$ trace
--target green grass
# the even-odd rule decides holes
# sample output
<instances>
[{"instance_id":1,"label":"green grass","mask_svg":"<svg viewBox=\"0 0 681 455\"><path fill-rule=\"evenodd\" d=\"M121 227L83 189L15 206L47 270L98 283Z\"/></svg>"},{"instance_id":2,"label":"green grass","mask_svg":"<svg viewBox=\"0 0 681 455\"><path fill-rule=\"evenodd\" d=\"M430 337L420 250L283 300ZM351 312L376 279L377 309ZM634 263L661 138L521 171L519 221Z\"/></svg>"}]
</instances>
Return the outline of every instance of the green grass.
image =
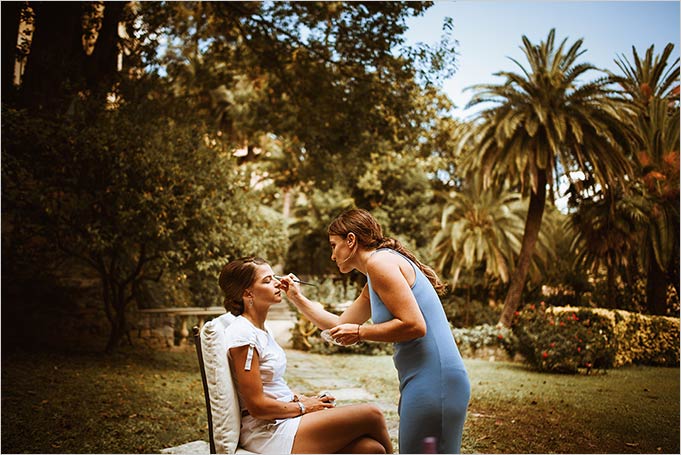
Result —
<instances>
[{"instance_id":1,"label":"green grass","mask_svg":"<svg viewBox=\"0 0 681 455\"><path fill-rule=\"evenodd\" d=\"M128 350L109 357L96 353L2 352L2 427L1 452L6 453L156 453L164 448L208 437L202 387L194 352L157 352ZM679 368L629 367L588 376L549 375L537 373L517 364L468 359L466 363L472 386L472 396L464 436L463 451L469 453L679 453ZM323 356L290 351L287 379L292 388L302 391L311 390L305 366L327 371L330 378L351 379L385 403L398 405L397 377L390 357L372 357L345 355ZM397 413L389 410L386 415L390 425L397 425Z\"/></svg>"}]
</instances>

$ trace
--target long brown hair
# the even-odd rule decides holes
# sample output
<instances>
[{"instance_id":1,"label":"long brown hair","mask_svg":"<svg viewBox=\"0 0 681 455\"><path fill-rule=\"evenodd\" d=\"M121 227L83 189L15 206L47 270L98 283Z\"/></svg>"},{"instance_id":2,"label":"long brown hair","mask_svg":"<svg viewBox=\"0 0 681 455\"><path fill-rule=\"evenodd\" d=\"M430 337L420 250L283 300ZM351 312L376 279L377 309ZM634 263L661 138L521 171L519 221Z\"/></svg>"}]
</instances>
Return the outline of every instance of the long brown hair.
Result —
<instances>
[{"instance_id":1,"label":"long brown hair","mask_svg":"<svg viewBox=\"0 0 681 455\"><path fill-rule=\"evenodd\" d=\"M226 310L237 316L242 314L244 310L244 306L243 295L246 289L249 288L255 279L256 266L268 263L264 259L254 256L250 256L233 260L224 266L219 276L219 285L223 292L225 297L223 303Z\"/></svg>"},{"instance_id":2,"label":"long brown hair","mask_svg":"<svg viewBox=\"0 0 681 455\"><path fill-rule=\"evenodd\" d=\"M438 293L441 294L445 289L445 285L441 282L433 269L423 264L407 249L396 239L383 236L382 229L377 220L367 211L363 209L351 209L342 213L330 223L327 231L329 235L336 235L345 238L350 232L354 233L359 244L365 248L390 248L400 253L408 258L415 263L428 279Z\"/></svg>"}]
</instances>

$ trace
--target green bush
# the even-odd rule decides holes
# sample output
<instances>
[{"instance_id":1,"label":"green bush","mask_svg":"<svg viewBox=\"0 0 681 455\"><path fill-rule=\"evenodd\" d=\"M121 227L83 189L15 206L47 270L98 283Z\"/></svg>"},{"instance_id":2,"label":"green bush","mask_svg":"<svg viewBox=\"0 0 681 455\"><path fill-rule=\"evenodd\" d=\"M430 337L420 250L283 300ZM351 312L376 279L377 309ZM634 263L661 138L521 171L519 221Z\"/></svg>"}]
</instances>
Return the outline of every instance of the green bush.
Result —
<instances>
[{"instance_id":1,"label":"green bush","mask_svg":"<svg viewBox=\"0 0 681 455\"><path fill-rule=\"evenodd\" d=\"M513 331L518 340L518 350L532 366L541 371L572 373L583 371L589 372L593 368L611 368L633 363L666 366L679 366L679 320L674 318L642 315L625 311L566 307L546 307L543 302L539 306L529 305L521 312L517 313Z\"/></svg>"},{"instance_id":2,"label":"green bush","mask_svg":"<svg viewBox=\"0 0 681 455\"><path fill-rule=\"evenodd\" d=\"M618 348L614 366L619 366L633 363L638 364L665 366L679 366L679 319L665 316L650 316L618 310L612 310L610 318L614 333L618 341Z\"/></svg>"},{"instance_id":3,"label":"green bush","mask_svg":"<svg viewBox=\"0 0 681 455\"><path fill-rule=\"evenodd\" d=\"M441 297L444 310L448 320L456 327L473 327L487 325L495 325L500 318L501 310L501 306L493 307L490 303L477 298L467 299L463 296L460 296L450 293Z\"/></svg>"}]
</instances>

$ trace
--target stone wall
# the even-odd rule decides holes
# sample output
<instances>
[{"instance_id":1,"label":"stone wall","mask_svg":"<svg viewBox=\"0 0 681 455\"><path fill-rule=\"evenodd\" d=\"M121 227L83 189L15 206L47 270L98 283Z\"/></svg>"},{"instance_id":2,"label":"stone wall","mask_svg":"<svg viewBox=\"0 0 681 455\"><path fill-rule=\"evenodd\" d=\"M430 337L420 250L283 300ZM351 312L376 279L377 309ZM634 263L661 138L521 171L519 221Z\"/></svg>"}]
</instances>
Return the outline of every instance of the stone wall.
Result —
<instances>
[{"instance_id":1,"label":"stone wall","mask_svg":"<svg viewBox=\"0 0 681 455\"><path fill-rule=\"evenodd\" d=\"M147 313L131 312L129 319L129 333L130 339L135 346L142 346L154 349L168 349L175 346L175 338L176 316L164 313L151 314Z\"/></svg>"}]
</instances>

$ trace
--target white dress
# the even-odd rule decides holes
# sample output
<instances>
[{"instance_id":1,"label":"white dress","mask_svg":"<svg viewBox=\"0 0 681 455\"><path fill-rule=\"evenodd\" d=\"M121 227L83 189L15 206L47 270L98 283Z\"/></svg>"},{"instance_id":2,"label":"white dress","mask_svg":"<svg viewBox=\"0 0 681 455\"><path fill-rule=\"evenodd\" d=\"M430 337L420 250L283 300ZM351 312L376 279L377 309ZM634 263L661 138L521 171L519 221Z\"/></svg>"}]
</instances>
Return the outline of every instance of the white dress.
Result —
<instances>
[{"instance_id":1,"label":"white dress","mask_svg":"<svg viewBox=\"0 0 681 455\"><path fill-rule=\"evenodd\" d=\"M265 395L280 401L289 402L293 400L294 395L283 378L286 368L286 358L284 350L280 347L271 334L269 330L264 331L256 327L247 319L242 316L238 316L226 331L228 354L230 348L249 345L249 351L245 365L235 365L230 356L230 366L234 372L238 368L250 369L253 350L257 351L260 364L260 375ZM261 420L248 415L242 417L240 439L240 446L249 451L259 453L290 453L301 417L271 420ZM246 409L241 392L237 386L238 397L241 411Z\"/></svg>"}]
</instances>

